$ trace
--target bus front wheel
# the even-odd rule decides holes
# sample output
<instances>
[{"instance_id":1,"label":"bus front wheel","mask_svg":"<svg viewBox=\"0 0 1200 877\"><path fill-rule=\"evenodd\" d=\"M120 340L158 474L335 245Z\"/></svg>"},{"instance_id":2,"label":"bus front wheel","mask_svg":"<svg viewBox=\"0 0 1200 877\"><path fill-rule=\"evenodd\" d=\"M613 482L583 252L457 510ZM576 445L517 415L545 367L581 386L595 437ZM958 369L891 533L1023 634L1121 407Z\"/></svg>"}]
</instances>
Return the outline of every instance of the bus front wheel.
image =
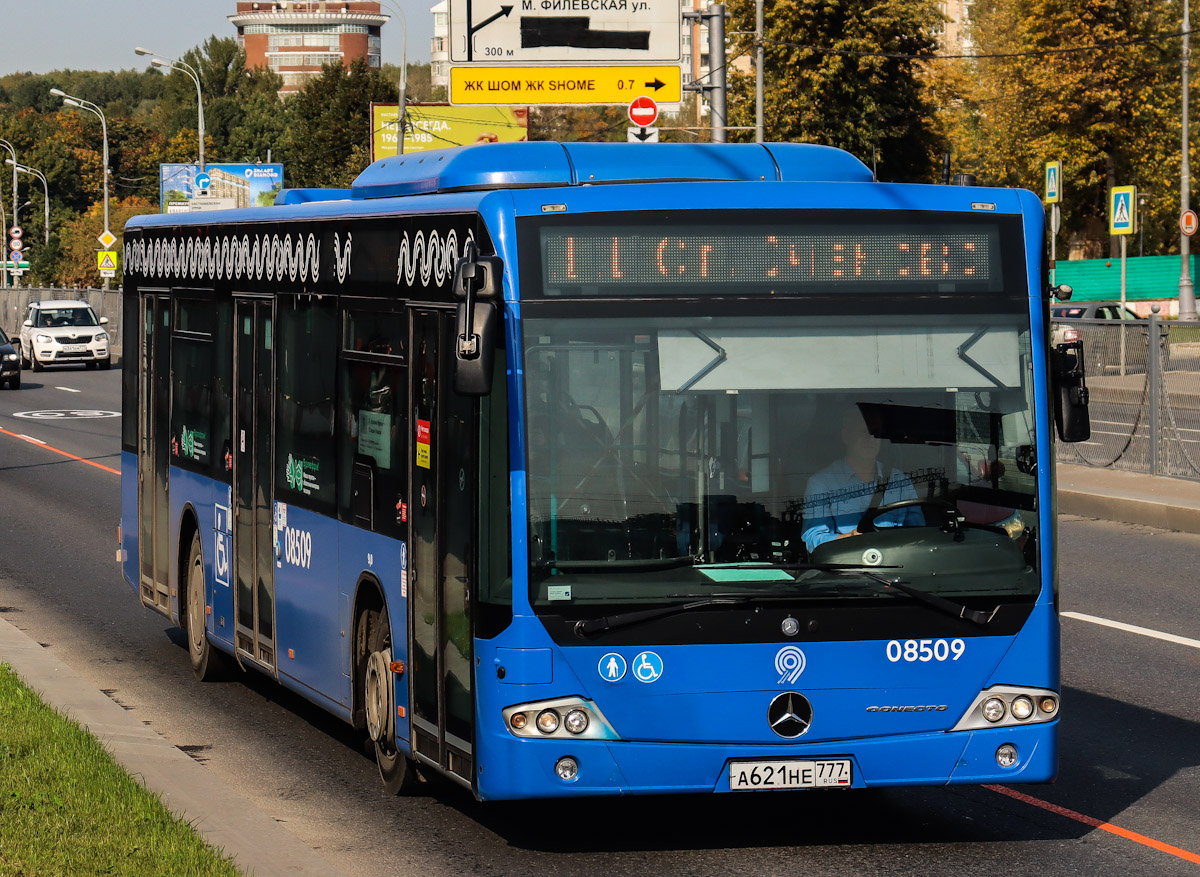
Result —
<instances>
[{"instance_id":1,"label":"bus front wheel","mask_svg":"<svg viewBox=\"0 0 1200 877\"><path fill-rule=\"evenodd\" d=\"M419 781L415 764L398 750L396 743L395 714L395 683L391 673L392 647L389 622L386 611L369 611L364 617L368 650L363 683L363 700L367 731L374 745L376 760L385 791L392 796L410 792Z\"/></svg>"},{"instance_id":2,"label":"bus front wheel","mask_svg":"<svg viewBox=\"0 0 1200 877\"><path fill-rule=\"evenodd\" d=\"M189 554L186 594L186 628L189 656L194 675L200 682L210 682L222 677L225 666L223 656L212 647L206 636L206 614L204 565L199 533L194 533Z\"/></svg>"}]
</instances>

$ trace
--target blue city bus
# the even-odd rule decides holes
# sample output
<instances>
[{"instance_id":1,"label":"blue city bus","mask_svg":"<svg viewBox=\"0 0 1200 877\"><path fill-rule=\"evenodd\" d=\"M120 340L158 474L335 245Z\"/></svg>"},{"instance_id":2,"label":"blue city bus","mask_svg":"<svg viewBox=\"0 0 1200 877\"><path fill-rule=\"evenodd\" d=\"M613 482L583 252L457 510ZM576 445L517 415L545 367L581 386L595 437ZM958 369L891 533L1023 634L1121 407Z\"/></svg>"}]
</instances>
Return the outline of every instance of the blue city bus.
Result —
<instances>
[{"instance_id":1,"label":"blue city bus","mask_svg":"<svg viewBox=\"0 0 1200 877\"><path fill-rule=\"evenodd\" d=\"M1087 438L1087 392L1077 347L1050 348L1042 206L1029 191L884 183L847 152L806 144L662 145L533 142L466 147L384 159L368 167L348 190L284 190L274 207L135 217L125 228L121 565L140 602L181 626L199 680L238 670L262 672L361 730L373 743L385 789L399 794L423 774L448 776L482 799L1048 781L1056 774L1059 685L1053 442Z\"/></svg>"}]
</instances>

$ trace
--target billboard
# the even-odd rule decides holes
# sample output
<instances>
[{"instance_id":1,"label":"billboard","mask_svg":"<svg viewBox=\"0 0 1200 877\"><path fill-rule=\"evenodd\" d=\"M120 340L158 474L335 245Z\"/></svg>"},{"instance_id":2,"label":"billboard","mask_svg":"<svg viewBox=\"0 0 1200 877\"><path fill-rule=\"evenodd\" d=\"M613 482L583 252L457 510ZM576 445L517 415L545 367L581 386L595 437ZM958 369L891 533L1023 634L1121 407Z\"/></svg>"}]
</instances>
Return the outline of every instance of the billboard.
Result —
<instances>
[{"instance_id":1,"label":"billboard","mask_svg":"<svg viewBox=\"0 0 1200 877\"><path fill-rule=\"evenodd\" d=\"M447 104L409 104L407 110L408 129L405 133L404 154L481 142L519 141L528 139L528 108L497 106L451 106ZM371 161L397 155L397 131L398 105L394 103L372 103Z\"/></svg>"},{"instance_id":2,"label":"billboard","mask_svg":"<svg viewBox=\"0 0 1200 877\"><path fill-rule=\"evenodd\" d=\"M232 164L228 163L206 164L205 172L201 172L198 164L186 163L160 164L160 212L167 213L272 205L276 195L283 186L284 173L282 164Z\"/></svg>"}]
</instances>

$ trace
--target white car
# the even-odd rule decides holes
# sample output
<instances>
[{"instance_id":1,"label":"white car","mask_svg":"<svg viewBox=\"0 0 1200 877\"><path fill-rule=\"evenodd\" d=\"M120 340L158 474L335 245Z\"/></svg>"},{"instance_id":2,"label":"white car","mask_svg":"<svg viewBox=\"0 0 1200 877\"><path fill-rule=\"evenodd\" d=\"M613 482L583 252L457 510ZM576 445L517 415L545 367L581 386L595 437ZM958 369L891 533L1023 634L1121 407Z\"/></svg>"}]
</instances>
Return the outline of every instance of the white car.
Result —
<instances>
[{"instance_id":1,"label":"white car","mask_svg":"<svg viewBox=\"0 0 1200 877\"><path fill-rule=\"evenodd\" d=\"M31 302L20 333L19 342L22 361L37 372L45 366L72 363L83 363L90 367L110 368L111 363L109 334L102 327L108 323L107 317L98 318L93 310L86 302L73 300Z\"/></svg>"}]
</instances>

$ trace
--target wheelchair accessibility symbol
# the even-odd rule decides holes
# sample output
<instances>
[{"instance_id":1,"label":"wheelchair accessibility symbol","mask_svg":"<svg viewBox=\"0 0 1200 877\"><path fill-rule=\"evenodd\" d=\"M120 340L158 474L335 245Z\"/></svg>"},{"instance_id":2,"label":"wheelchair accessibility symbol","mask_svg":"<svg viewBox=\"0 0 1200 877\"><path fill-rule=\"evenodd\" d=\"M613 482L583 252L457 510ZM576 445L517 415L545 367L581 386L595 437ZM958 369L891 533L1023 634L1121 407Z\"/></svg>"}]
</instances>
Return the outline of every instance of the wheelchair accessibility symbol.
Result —
<instances>
[{"instance_id":1,"label":"wheelchair accessibility symbol","mask_svg":"<svg viewBox=\"0 0 1200 877\"><path fill-rule=\"evenodd\" d=\"M644 683L652 683L659 679L663 671L663 661L656 653L648 651L641 653L634 658L632 667L635 678Z\"/></svg>"}]
</instances>

